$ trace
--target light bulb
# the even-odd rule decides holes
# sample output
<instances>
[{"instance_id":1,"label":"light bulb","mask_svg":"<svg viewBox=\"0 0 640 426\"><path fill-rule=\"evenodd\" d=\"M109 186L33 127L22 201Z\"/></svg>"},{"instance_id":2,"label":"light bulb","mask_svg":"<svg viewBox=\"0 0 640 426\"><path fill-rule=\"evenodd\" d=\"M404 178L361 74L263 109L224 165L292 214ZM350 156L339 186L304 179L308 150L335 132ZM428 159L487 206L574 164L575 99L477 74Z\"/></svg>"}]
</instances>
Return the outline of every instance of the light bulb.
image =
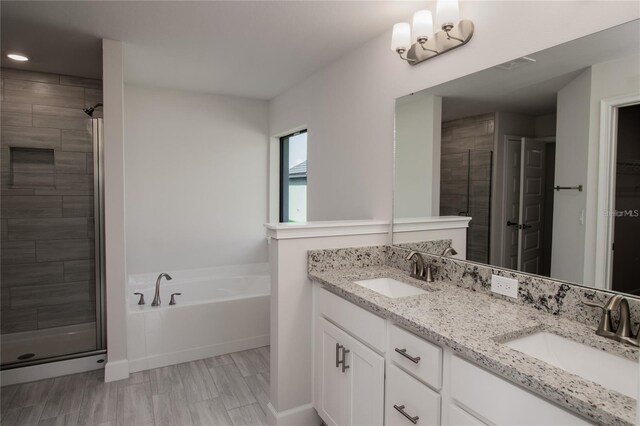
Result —
<instances>
[{"instance_id":1,"label":"light bulb","mask_svg":"<svg viewBox=\"0 0 640 426\"><path fill-rule=\"evenodd\" d=\"M438 0L437 3L436 14L436 18L438 27L447 30L451 29L459 20L459 9L458 0Z\"/></svg>"},{"instance_id":2,"label":"light bulb","mask_svg":"<svg viewBox=\"0 0 640 426\"><path fill-rule=\"evenodd\" d=\"M411 42L411 29L409 23L396 23L393 28L391 47L391 50L395 52L402 51L406 51L410 48Z\"/></svg>"},{"instance_id":3,"label":"light bulb","mask_svg":"<svg viewBox=\"0 0 640 426\"><path fill-rule=\"evenodd\" d=\"M21 54L15 53L11 53L7 54L7 57L15 61L22 62L28 61L30 59L26 56Z\"/></svg>"},{"instance_id":4,"label":"light bulb","mask_svg":"<svg viewBox=\"0 0 640 426\"><path fill-rule=\"evenodd\" d=\"M413 18L412 34L414 43L421 40L425 41L429 39L433 36L433 19L431 11L427 10L421 10L414 13Z\"/></svg>"}]
</instances>

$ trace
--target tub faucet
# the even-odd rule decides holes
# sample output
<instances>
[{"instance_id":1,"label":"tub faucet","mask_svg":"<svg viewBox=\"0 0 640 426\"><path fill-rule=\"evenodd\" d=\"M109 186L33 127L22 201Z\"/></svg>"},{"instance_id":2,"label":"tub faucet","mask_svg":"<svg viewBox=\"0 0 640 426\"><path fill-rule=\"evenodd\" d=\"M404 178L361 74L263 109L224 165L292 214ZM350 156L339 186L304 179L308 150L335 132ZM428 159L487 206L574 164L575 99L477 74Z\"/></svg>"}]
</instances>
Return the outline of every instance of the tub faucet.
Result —
<instances>
[{"instance_id":1,"label":"tub faucet","mask_svg":"<svg viewBox=\"0 0 640 426\"><path fill-rule=\"evenodd\" d=\"M172 280L172 278L169 274L165 273L161 273L158 277L156 282L155 293L154 298L152 302L152 306L158 306L161 304L160 293L160 283L162 278L164 277L168 280Z\"/></svg>"}]
</instances>

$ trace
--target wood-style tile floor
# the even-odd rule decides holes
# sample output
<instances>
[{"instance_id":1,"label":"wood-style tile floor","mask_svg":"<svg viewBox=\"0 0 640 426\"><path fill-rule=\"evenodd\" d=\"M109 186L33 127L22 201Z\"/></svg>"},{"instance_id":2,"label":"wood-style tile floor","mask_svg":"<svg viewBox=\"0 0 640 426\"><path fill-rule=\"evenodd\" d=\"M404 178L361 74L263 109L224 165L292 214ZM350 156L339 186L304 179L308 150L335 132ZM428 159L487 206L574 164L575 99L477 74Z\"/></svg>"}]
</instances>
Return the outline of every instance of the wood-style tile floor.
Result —
<instances>
[{"instance_id":1,"label":"wood-style tile floor","mask_svg":"<svg viewBox=\"0 0 640 426\"><path fill-rule=\"evenodd\" d=\"M269 346L132 374L129 379L116 382L103 383L103 370L99 370L0 388L1 426L25 425L32 426L68 426L72 425L111 426L176 426L205 425L209 426L228 425L265 425L267 405L269 398L269 361L270 353Z\"/></svg>"}]
</instances>

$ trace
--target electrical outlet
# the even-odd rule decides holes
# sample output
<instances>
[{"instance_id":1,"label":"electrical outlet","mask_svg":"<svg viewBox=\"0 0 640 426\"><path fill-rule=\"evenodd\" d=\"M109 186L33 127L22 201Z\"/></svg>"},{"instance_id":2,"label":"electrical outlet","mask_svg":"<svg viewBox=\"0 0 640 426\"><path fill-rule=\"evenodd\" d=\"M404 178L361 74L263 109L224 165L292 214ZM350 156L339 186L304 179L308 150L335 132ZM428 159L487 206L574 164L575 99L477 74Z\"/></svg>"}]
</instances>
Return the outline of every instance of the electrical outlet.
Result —
<instances>
[{"instance_id":1,"label":"electrical outlet","mask_svg":"<svg viewBox=\"0 0 640 426\"><path fill-rule=\"evenodd\" d=\"M518 298L518 280L504 277L496 275L492 275L491 284L491 291L499 294L514 298Z\"/></svg>"}]
</instances>

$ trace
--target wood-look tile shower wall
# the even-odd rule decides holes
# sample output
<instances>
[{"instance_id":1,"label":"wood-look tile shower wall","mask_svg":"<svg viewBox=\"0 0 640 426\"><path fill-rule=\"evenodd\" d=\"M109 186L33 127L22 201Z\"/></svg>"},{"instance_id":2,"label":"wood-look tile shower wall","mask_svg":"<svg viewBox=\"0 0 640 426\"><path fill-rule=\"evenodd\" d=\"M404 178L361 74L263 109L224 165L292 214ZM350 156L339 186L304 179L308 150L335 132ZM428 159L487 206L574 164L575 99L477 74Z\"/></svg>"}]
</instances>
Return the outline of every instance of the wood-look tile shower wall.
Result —
<instances>
[{"instance_id":1,"label":"wood-look tile shower wall","mask_svg":"<svg viewBox=\"0 0 640 426\"><path fill-rule=\"evenodd\" d=\"M1 240L1 333L12 333L95 321L93 186L93 151L90 119L81 109L102 101L102 80L2 68L0 75L2 95L0 114L1 130Z\"/></svg>"},{"instance_id":2,"label":"wood-look tile shower wall","mask_svg":"<svg viewBox=\"0 0 640 426\"><path fill-rule=\"evenodd\" d=\"M484 263L489 263L489 239L491 180L491 158L494 147L495 113L491 113L444 122L442 124L441 149L441 176L440 215L456 215L464 212L473 218L470 223L467 235L467 259Z\"/></svg>"}]
</instances>

